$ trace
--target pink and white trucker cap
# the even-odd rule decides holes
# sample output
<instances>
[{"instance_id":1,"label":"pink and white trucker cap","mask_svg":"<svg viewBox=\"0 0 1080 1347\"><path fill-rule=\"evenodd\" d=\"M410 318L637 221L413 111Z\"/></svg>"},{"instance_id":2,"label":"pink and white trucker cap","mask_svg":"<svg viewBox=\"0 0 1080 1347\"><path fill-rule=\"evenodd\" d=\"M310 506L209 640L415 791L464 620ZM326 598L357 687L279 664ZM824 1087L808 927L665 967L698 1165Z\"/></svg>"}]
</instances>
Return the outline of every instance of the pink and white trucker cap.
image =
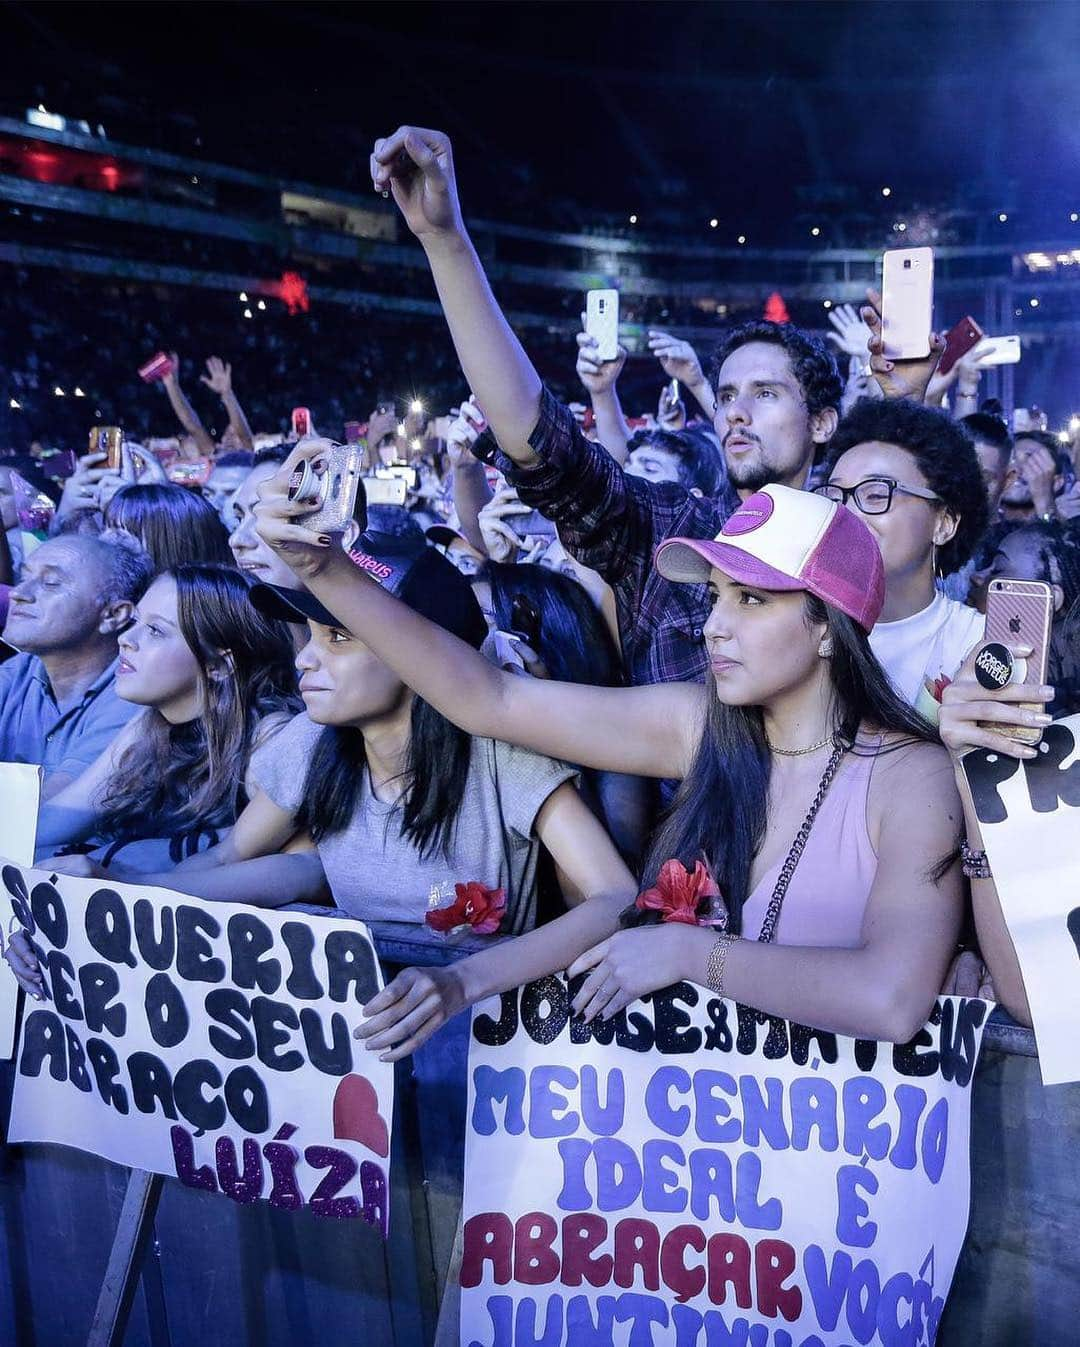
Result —
<instances>
[{"instance_id":1,"label":"pink and white trucker cap","mask_svg":"<svg viewBox=\"0 0 1080 1347\"><path fill-rule=\"evenodd\" d=\"M878 542L860 518L845 507L820 495L770 484L747 499L727 520L721 532L712 542L673 537L660 545L654 559L661 576L679 583L704 583L713 567L741 582L767 590L806 590L852 617L869 633L882 609L885 584L883 564Z\"/></svg>"}]
</instances>

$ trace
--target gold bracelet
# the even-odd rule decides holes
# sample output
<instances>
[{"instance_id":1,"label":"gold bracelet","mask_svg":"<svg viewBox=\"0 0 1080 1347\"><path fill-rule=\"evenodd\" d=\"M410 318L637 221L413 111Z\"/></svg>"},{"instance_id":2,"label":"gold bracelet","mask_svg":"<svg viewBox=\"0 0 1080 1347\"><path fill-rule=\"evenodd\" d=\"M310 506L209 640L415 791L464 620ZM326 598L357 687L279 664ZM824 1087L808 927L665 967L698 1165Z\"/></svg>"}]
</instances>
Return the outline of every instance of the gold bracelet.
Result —
<instances>
[{"instance_id":1,"label":"gold bracelet","mask_svg":"<svg viewBox=\"0 0 1080 1347\"><path fill-rule=\"evenodd\" d=\"M706 983L708 988L718 996L722 997L724 993L723 986L728 952L736 937L728 932L721 932L718 937L708 957L706 968Z\"/></svg>"}]
</instances>

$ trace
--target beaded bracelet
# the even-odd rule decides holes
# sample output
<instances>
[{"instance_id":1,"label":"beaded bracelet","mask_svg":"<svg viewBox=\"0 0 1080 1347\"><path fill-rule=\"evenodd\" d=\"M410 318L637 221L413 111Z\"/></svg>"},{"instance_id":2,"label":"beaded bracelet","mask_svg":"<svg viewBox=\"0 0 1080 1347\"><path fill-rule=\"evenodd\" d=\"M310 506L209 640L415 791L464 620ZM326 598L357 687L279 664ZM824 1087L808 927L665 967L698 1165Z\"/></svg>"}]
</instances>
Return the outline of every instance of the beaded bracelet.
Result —
<instances>
[{"instance_id":1,"label":"beaded bracelet","mask_svg":"<svg viewBox=\"0 0 1080 1347\"><path fill-rule=\"evenodd\" d=\"M728 951L737 937L728 932L721 932L718 937L708 957L706 968L706 981L708 988L718 996L723 996L723 987Z\"/></svg>"},{"instance_id":2,"label":"beaded bracelet","mask_svg":"<svg viewBox=\"0 0 1080 1347\"><path fill-rule=\"evenodd\" d=\"M992 873L985 850L980 850L970 847L965 839L960 845L960 850L963 874L970 879L992 879Z\"/></svg>"}]
</instances>

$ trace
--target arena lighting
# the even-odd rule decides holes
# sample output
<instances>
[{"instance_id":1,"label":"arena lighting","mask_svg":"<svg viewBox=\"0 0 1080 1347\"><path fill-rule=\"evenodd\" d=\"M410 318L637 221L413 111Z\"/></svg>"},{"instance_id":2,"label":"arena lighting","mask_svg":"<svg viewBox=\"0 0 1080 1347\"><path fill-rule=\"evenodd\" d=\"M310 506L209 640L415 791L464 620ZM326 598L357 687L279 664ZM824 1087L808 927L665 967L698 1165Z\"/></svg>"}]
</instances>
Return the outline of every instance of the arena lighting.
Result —
<instances>
[{"instance_id":1,"label":"arena lighting","mask_svg":"<svg viewBox=\"0 0 1080 1347\"><path fill-rule=\"evenodd\" d=\"M406 426L404 422L398 423L396 432L398 437L403 438L406 436Z\"/></svg>"},{"instance_id":2,"label":"arena lighting","mask_svg":"<svg viewBox=\"0 0 1080 1347\"><path fill-rule=\"evenodd\" d=\"M411 439L410 444L410 448L415 452L420 451L422 447L422 442L419 437Z\"/></svg>"},{"instance_id":3,"label":"arena lighting","mask_svg":"<svg viewBox=\"0 0 1080 1347\"><path fill-rule=\"evenodd\" d=\"M832 305L832 301L826 298L823 302L823 306L826 310L831 309Z\"/></svg>"},{"instance_id":4,"label":"arena lighting","mask_svg":"<svg viewBox=\"0 0 1080 1347\"><path fill-rule=\"evenodd\" d=\"M251 308L245 308L243 312L243 317L247 319L253 319L253 314Z\"/></svg>"},{"instance_id":5,"label":"arena lighting","mask_svg":"<svg viewBox=\"0 0 1080 1347\"><path fill-rule=\"evenodd\" d=\"M881 195L886 198L890 197L892 189L888 186L886 186L881 189Z\"/></svg>"},{"instance_id":6,"label":"arena lighting","mask_svg":"<svg viewBox=\"0 0 1080 1347\"><path fill-rule=\"evenodd\" d=\"M638 216L635 214L631 214L629 217L629 223L632 225L636 225L638 221Z\"/></svg>"},{"instance_id":7,"label":"arena lighting","mask_svg":"<svg viewBox=\"0 0 1080 1347\"><path fill-rule=\"evenodd\" d=\"M999 213L997 218L1000 223L1005 223L1008 221L1008 217L1007 213L1002 212Z\"/></svg>"},{"instance_id":8,"label":"arena lighting","mask_svg":"<svg viewBox=\"0 0 1080 1347\"><path fill-rule=\"evenodd\" d=\"M715 216L709 220L709 226L714 229L718 227L719 222L717 218Z\"/></svg>"},{"instance_id":9,"label":"arena lighting","mask_svg":"<svg viewBox=\"0 0 1080 1347\"><path fill-rule=\"evenodd\" d=\"M410 413L414 415L418 415L422 413L424 409L424 405L421 399L413 399L410 404Z\"/></svg>"},{"instance_id":10,"label":"arena lighting","mask_svg":"<svg viewBox=\"0 0 1080 1347\"><path fill-rule=\"evenodd\" d=\"M1070 439L1069 431L1063 430L1057 433L1058 440L1063 444L1068 444Z\"/></svg>"},{"instance_id":11,"label":"arena lighting","mask_svg":"<svg viewBox=\"0 0 1080 1347\"><path fill-rule=\"evenodd\" d=\"M1080 428L1080 416L1075 414L1070 417L1068 425L1069 434L1075 434Z\"/></svg>"},{"instance_id":12,"label":"arena lighting","mask_svg":"<svg viewBox=\"0 0 1080 1347\"><path fill-rule=\"evenodd\" d=\"M1040 302L1037 297L1032 297L1029 301L1030 307L1035 308L1039 307Z\"/></svg>"},{"instance_id":13,"label":"arena lighting","mask_svg":"<svg viewBox=\"0 0 1080 1347\"><path fill-rule=\"evenodd\" d=\"M278 289L278 295L285 304L291 317L299 313L307 313L310 308L310 301L306 281L299 273L288 271L282 273Z\"/></svg>"},{"instance_id":14,"label":"arena lighting","mask_svg":"<svg viewBox=\"0 0 1080 1347\"><path fill-rule=\"evenodd\" d=\"M246 292L240 292L239 297L239 302L246 303L248 302L248 297Z\"/></svg>"},{"instance_id":15,"label":"arena lighting","mask_svg":"<svg viewBox=\"0 0 1080 1347\"><path fill-rule=\"evenodd\" d=\"M738 235L737 242L740 246L745 244L747 240L745 235Z\"/></svg>"},{"instance_id":16,"label":"arena lighting","mask_svg":"<svg viewBox=\"0 0 1080 1347\"><path fill-rule=\"evenodd\" d=\"M80 387L76 386L74 390L73 395L78 398L82 398L86 396L84 392Z\"/></svg>"},{"instance_id":17,"label":"arena lighting","mask_svg":"<svg viewBox=\"0 0 1080 1347\"><path fill-rule=\"evenodd\" d=\"M266 305L265 301L260 299L257 304L257 308L260 310L266 310Z\"/></svg>"},{"instance_id":18,"label":"arena lighting","mask_svg":"<svg viewBox=\"0 0 1080 1347\"><path fill-rule=\"evenodd\" d=\"M902 233L906 231L907 227L906 222L900 221L897 225L897 230Z\"/></svg>"},{"instance_id":19,"label":"arena lighting","mask_svg":"<svg viewBox=\"0 0 1080 1347\"><path fill-rule=\"evenodd\" d=\"M54 396L59 397L64 397L65 393L63 389L59 386L54 386Z\"/></svg>"},{"instance_id":20,"label":"arena lighting","mask_svg":"<svg viewBox=\"0 0 1080 1347\"><path fill-rule=\"evenodd\" d=\"M810 229L811 236L816 238L820 235L821 231L819 227L815 226Z\"/></svg>"},{"instance_id":21,"label":"arena lighting","mask_svg":"<svg viewBox=\"0 0 1080 1347\"><path fill-rule=\"evenodd\" d=\"M15 410L21 410L21 405L18 400L13 397L9 401L9 408Z\"/></svg>"},{"instance_id":22,"label":"arena lighting","mask_svg":"<svg viewBox=\"0 0 1080 1347\"><path fill-rule=\"evenodd\" d=\"M1076 212L1072 212L1069 217L1071 222L1075 223L1080 219L1080 215Z\"/></svg>"}]
</instances>

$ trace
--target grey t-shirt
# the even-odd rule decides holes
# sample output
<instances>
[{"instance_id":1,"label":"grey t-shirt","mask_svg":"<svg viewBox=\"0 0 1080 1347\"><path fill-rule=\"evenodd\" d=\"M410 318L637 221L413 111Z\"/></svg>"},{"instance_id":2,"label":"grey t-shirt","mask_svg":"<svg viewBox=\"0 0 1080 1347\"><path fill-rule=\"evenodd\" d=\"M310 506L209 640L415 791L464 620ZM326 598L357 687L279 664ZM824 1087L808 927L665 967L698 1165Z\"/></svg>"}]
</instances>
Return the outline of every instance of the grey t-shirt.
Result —
<instances>
[{"instance_id":1,"label":"grey t-shirt","mask_svg":"<svg viewBox=\"0 0 1080 1347\"><path fill-rule=\"evenodd\" d=\"M413 843L400 836L401 807L379 801L372 793L366 767L351 822L341 832L322 838L317 847L337 907L365 921L424 921L433 889L441 889L440 907L454 900L454 884L475 881L507 891L507 912L502 931L515 934L533 927L536 915L536 874L539 846L532 827L542 804L560 784L575 777L575 770L563 763L501 742L475 737L462 803L447 856L440 850L422 859ZM299 807L308 765L323 728L303 713L254 753L249 778L279 807L293 814Z\"/></svg>"}]
</instances>

